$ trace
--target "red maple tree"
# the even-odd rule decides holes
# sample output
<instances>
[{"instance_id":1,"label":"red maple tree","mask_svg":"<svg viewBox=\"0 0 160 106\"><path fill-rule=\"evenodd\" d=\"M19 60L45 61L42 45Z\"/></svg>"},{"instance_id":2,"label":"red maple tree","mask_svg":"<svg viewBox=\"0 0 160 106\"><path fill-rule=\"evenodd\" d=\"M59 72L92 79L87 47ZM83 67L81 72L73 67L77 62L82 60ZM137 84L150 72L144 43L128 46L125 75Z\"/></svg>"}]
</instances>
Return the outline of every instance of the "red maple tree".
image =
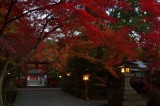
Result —
<instances>
[{"instance_id":1,"label":"red maple tree","mask_svg":"<svg viewBox=\"0 0 160 106\"><path fill-rule=\"evenodd\" d=\"M140 43L140 47L144 48L143 49L143 53L144 53L145 60L150 60L151 57L153 59L151 63L151 65L149 61L148 61L149 63L147 64L151 66L148 67L157 67L157 65L153 65L155 64L159 64L160 52L159 54L160 46L160 19L159 15L160 17L160 2L153 0L148 0L145 2L144 2L141 0L140 1L141 7L141 11L145 12L145 13L149 15L144 16L143 19L144 21L150 23L149 30L148 32L141 32L140 35L141 37L139 43ZM158 65L159 68L160 66L160 65Z\"/></svg>"},{"instance_id":2,"label":"red maple tree","mask_svg":"<svg viewBox=\"0 0 160 106\"><path fill-rule=\"evenodd\" d=\"M36 0L38 1L30 0L25 1L11 0L1 0L0 3L0 38L1 48L2 48L0 52L1 56L1 63L4 64L3 68L1 69L0 84L0 96L1 94L0 102L0 106L4 105L3 104L2 93L3 78L7 75L6 73L8 69L8 65L11 64L15 67L15 63L19 64L20 63L30 57L37 47L43 40L49 36L53 38L59 33L63 34L67 37L66 33L73 28L78 27L82 29L87 29L89 30L90 28L94 29L94 32L98 32L99 31L95 29L97 28L92 27L96 21L100 18L104 17L105 19L110 20L112 19L105 13L106 8L105 8L108 2L104 1L88 0L90 1L81 0L74 2L76 1L66 0L68 1L62 0L58 1L50 0ZM90 13L94 13L96 17L92 17L94 16ZM113 4L111 2L108 8ZM98 9L93 8L96 6ZM89 12L85 10L90 10L90 12ZM94 34L92 35L96 35L96 33L92 33ZM27 26L30 25L30 27Z\"/></svg>"},{"instance_id":3,"label":"red maple tree","mask_svg":"<svg viewBox=\"0 0 160 106\"><path fill-rule=\"evenodd\" d=\"M8 66L10 63L15 68L15 63L18 64L22 62L32 55L41 42L43 42L47 37L51 37L52 39L56 39L59 37L71 36L76 31L80 33L80 35L85 35L90 41L94 42L95 47L101 44L105 44L106 47L111 47L111 43L115 46L112 48L116 52L123 51L121 52L127 55L133 54L128 46L126 53L123 48L117 49L119 45L109 42L103 42L102 38L108 38L109 39L113 38L113 34L117 34L121 36L120 32L111 30L101 32L103 31L99 26L99 24L109 26L117 20L109 16L106 12L106 10L110 10L112 8L119 8L123 9L127 11L131 11L134 10L130 7L131 3L124 0L119 1L115 0L68 0L26 0L28 1L23 0L0 0L0 40L1 46L0 44L1 49L0 51L1 63L4 64L0 72L0 106L3 106L2 91L3 80L6 75L7 70L10 70ZM127 43L131 44L125 40L130 39L126 35L122 38L116 36L115 43L120 43L121 45L126 47ZM141 2L142 8L147 11L154 10L149 7ZM150 12L157 13L153 15L160 14L158 10L152 11ZM158 24L153 24L155 29L160 29L155 26ZM119 31L127 32L123 28ZM126 44L122 43L120 40L124 40ZM152 21L155 19L151 16ZM97 38L101 38L98 41ZM110 58L113 56L111 54ZM159 6L157 2L156 6L157 5Z\"/></svg>"}]
</instances>

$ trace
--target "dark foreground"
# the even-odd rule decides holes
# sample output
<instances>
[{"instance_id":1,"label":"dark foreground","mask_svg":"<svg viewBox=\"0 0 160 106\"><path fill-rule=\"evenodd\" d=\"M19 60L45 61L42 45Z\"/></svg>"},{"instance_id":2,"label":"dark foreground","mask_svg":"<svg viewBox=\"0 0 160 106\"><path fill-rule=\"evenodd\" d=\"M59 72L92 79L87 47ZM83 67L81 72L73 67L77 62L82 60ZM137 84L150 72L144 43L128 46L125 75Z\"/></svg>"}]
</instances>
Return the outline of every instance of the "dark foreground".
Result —
<instances>
[{"instance_id":1,"label":"dark foreground","mask_svg":"<svg viewBox=\"0 0 160 106\"><path fill-rule=\"evenodd\" d=\"M63 90L59 88L27 88L25 89L18 89L18 94L13 106L104 106L102 105L107 104L107 100L100 101L96 100L92 100L88 101L77 98L67 93L63 92Z\"/></svg>"}]
</instances>

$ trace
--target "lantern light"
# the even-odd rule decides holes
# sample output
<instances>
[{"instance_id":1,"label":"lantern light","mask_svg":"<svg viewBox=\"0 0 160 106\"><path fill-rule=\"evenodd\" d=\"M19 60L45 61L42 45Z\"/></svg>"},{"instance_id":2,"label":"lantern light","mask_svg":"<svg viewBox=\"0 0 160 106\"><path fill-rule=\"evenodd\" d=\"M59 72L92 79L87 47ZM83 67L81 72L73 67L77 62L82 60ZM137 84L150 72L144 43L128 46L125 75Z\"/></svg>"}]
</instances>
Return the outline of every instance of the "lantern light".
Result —
<instances>
[{"instance_id":1,"label":"lantern light","mask_svg":"<svg viewBox=\"0 0 160 106\"><path fill-rule=\"evenodd\" d=\"M121 72L124 73L125 71L125 69L123 68L121 68Z\"/></svg>"},{"instance_id":2,"label":"lantern light","mask_svg":"<svg viewBox=\"0 0 160 106\"><path fill-rule=\"evenodd\" d=\"M129 73L130 72L130 68L126 67L128 68L122 67L121 70L122 73Z\"/></svg>"},{"instance_id":3,"label":"lantern light","mask_svg":"<svg viewBox=\"0 0 160 106\"><path fill-rule=\"evenodd\" d=\"M60 76L59 74L59 78L62 78L61 74Z\"/></svg>"},{"instance_id":4,"label":"lantern light","mask_svg":"<svg viewBox=\"0 0 160 106\"><path fill-rule=\"evenodd\" d=\"M130 68L126 68L126 72L130 72Z\"/></svg>"},{"instance_id":5,"label":"lantern light","mask_svg":"<svg viewBox=\"0 0 160 106\"><path fill-rule=\"evenodd\" d=\"M88 82L90 76L92 76L88 73L89 74L85 74L83 75L83 79L85 86L85 96L86 100L89 100L88 93Z\"/></svg>"},{"instance_id":6,"label":"lantern light","mask_svg":"<svg viewBox=\"0 0 160 106\"><path fill-rule=\"evenodd\" d=\"M71 73L68 73L65 75L70 76L71 76Z\"/></svg>"},{"instance_id":7,"label":"lantern light","mask_svg":"<svg viewBox=\"0 0 160 106\"><path fill-rule=\"evenodd\" d=\"M89 79L90 74L84 74L83 76L83 80L86 81L90 80Z\"/></svg>"}]
</instances>

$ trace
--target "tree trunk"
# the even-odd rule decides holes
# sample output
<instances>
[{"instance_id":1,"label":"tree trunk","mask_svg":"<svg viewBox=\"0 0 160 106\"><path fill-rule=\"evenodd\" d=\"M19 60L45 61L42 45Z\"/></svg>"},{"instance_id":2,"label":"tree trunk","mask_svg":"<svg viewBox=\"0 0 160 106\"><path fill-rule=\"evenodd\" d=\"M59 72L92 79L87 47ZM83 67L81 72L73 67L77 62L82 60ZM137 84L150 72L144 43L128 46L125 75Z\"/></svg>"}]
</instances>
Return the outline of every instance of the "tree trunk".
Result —
<instances>
[{"instance_id":1,"label":"tree trunk","mask_svg":"<svg viewBox=\"0 0 160 106\"><path fill-rule=\"evenodd\" d=\"M3 106L3 76L0 76L0 106Z\"/></svg>"},{"instance_id":2,"label":"tree trunk","mask_svg":"<svg viewBox=\"0 0 160 106\"><path fill-rule=\"evenodd\" d=\"M4 85L3 87L4 83L4 80L6 72L6 68L8 67L6 67L2 70L0 71L2 71L0 77L0 106L4 106L4 102L3 97L4 93L3 95L3 89Z\"/></svg>"},{"instance_id":3,"label":"tree trunk","mask_svg":"<svg viewBox=\"0 0 160 106\"><path fill-rule=\"evenodd\" d=\"M2 70L0 70L0 106L4 106L3 99L3 84L6 73L9 62L10 57L8 57L8 58L3 66Z\"/></svg>"}]
</instances>

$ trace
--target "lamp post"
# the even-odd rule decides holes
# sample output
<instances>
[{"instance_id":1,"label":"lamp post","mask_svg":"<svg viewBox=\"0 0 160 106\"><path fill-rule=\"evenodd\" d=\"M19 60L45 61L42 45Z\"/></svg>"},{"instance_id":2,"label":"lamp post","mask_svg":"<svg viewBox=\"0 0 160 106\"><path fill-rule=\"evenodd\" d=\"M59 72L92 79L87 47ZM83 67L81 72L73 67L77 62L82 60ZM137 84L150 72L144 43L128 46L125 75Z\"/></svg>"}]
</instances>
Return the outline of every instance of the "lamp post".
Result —
<instances>
[{"instance_id":1,"label":"lamp post","mask_svg":"<svg viewBox=\"0 0 160 106\"><path fill-rule=\"evenodd\" d=\"M83 79L85 86L85 96L86 100L89 100L88 95L88 83L90 74L85 74L83 75Z\"/></svg>"},{"instance_id":2,"label":"lamp post","mask_svg":"<svg viewBox=\"0 0 160 106\"><path fill-rule=\"evenodd\" d=\"M68 87L68 83L69 85L70 83L71 72L67 72L65 78L65 83Z\"/></svg>"}]
</instances>

